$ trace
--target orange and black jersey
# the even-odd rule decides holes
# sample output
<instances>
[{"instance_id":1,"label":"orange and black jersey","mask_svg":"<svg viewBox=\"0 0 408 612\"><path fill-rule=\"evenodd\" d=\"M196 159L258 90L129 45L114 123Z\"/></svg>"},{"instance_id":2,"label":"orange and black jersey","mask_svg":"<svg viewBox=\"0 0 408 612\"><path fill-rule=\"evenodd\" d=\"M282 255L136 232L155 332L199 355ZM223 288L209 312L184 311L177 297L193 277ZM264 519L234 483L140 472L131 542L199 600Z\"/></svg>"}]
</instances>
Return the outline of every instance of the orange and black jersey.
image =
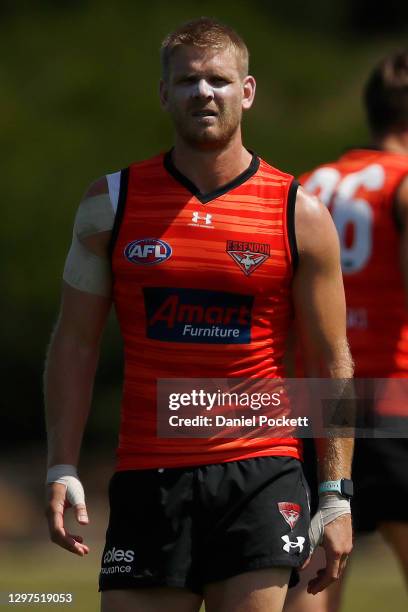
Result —
<instances>
[{"instance_id":1,"label":"orange and black jersey","mask_svg":"<svg viewBox=\"0 0 408 612\"><path fill-rule=\"evenodd\" d=\"M255 155L248 169L227 185L212 193L204 195L175 168L169 152L130 166L122 175L119 203L113 235L114 241L112 256L115 307L124 341L125 369L118 460L118 470L185 466L229 461L264 455L281 455L300 456L300 443L296 438L222 439L179 439L159 438L156 434L156 379L183 378L278 378L283 376L283 359L288 331L293 317L291 286L296 256L294 233L294 212L297 184L291 176L274 168Z\"/></svg>"}]
</instances>

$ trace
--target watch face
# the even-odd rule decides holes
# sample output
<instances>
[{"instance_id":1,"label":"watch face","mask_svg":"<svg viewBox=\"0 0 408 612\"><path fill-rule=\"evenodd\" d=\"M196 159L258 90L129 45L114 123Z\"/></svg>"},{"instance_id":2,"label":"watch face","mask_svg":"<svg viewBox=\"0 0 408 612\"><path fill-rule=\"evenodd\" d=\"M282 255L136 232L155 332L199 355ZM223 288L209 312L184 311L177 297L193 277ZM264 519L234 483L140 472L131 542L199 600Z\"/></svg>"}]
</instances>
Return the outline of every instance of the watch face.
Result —
<instances>
[{"instance_id":1,"label":"watch face","mask_svg":"<svg viewBox=\"0 0 408 612\"><path fill-rule=\"evenodd\" d=\"M342 479L341 484L341 491L342 495L349 497L353 497L353 484L352 480L346 479Z\"/></svg>"}]
</instances>

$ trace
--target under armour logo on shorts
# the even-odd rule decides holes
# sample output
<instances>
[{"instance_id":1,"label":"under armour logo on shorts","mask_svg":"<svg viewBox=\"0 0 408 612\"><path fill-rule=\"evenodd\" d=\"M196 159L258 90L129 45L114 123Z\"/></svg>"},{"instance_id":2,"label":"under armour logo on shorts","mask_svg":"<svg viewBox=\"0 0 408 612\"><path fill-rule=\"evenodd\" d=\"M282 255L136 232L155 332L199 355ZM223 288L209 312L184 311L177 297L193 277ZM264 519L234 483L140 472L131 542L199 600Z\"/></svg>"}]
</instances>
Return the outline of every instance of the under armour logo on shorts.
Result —
<instances>
[{"instance_id":1,"label":"under armour logo on shorts","mask_svg":"<svg viewBox=\"0 0 408 612\"><path fill-rule=\"evenodd\" d=\"M285 536L281 536L281 538L285 543L283 546L283 550L284 550L289 553L293 550L298 549L299 554L300 553L302 552L304 547L305 537L300 536L296 538L296 542L291 541L288 535L283 535Z\"/></svg>"}]
</instances>

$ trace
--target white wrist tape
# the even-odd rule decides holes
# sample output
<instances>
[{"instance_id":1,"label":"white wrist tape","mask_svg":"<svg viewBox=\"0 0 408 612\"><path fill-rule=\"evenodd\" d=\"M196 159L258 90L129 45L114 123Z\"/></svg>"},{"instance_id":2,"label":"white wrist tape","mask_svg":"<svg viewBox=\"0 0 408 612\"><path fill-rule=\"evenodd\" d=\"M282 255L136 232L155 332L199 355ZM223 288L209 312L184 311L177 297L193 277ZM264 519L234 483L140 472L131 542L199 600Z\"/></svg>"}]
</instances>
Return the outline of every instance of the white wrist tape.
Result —
<instances>
[{"instance_id":1,"label":"white wrist tape","mask_svg":"<svg viewBox=\"0 0 408 612\"><path fill-rule=\"evenodd\" d=\"M67 464L58 464L49 468L47 473L46 484L49 484L55 482L65 485L67 499L72 506L79 504L85 505L85 496L83 487L77 475L77 471L75 466Z\"/></svg>"},{"instance_id":2,"label":"white wrist tape","mask_svg":"<svg viewBox=\"0 0 408 612\"><path fill-rule=\"evenodd\" d=\"M316 513L313 517L309 528L310 550L310 554L312 554L315 548L321 544L324 532L324 527L344 514L351 514L350 501L336 493L320 495L318 508Z\"/></svg>"},{"instance_id":3,"label":"white wrist tape","mask_svg":"<svg viewBox=\"0 0 408 612\"><path fill-rule=\"evenodd\" d=\"M346 499L337 493L332 493L328 494L320 495L318 509L321 513L323 525L324 527L341 516L345 514L351 514L350 500Z\"/></svg>"}]
</instances>

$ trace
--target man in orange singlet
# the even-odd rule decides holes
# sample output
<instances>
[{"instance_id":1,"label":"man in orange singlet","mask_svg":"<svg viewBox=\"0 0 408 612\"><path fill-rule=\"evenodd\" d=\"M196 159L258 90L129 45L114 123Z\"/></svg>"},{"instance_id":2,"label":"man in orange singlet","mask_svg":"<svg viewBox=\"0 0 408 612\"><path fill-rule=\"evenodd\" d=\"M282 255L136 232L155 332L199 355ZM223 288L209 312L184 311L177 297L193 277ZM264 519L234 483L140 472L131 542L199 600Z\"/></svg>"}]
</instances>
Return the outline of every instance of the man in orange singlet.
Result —
<instances>
[{"instance_id":1,"label":"man in orange singlet","mask_svg":"<svg viewBox=\"0 0 408 612\"><path fill-rule=\"evenodd\" d=\"M343 274L347 305L347 324L350 346L355 363L355 375L363 379L406 378L408 374L408 317L407 306L408 284L408 51L392 54L375 67L366 84L364 98L372 139L372 146L348 151L337 161L325 164L299 178L309 193L317 194L330 210L339 233ZM376 437L357 439L352 472L357 492L353 500L353 524L357 534L378 530L392 548L408 581L408 515L406 503L402 501L408 497L408 437ZM289 612L308 612L316 609L334 612L340 607L340 582L313 598L306 593L307 572L302 582L291 594L285 609ZM377 420L388 429L406 436L408 411L406 399L376 406ZM308 571L316 571L317 554Z\"/></svg>"},{"instance_id":2,"label":"man in orange singlet","mask_svg":"<svg viewBox=\"0 0 408 612\"><path fill-rule=\"evenodd\" d=\"M47 481L49 500L47 511L51 540L80 557L90 552L82 537L69 534L64 527L65 502L71 505L81 526L89 522L82 488L76 470L83 431L87 419L101 336L109 310L114 302L124 341L125 368L117 467L110 483L110 516L99 581L103 612L198 611L204 599L207 612L281 612L289 582L310 555L308 492L301 469L302 442L293 436L254 438L167 438L156 435L157 379L205 378L281 379L286 340L295 315L307 350L323 363L322 375L345 379L353 374L346 338L346 316L337 235L327 208L296 185L292 176L274 168L242 145L241 114L252 106L256 81L248 73L248 51L242 39L230 28L205 17L186 24L168 36L162 44L161 105L173 121L175 138L172 150L99 179L90 186L80 204L75 222L72 245L65 266L61 312L51 341L46 368L46 401L49 448ZM322 504L326 568L310 582L310 590L318 592L340 577L351 549L350 478L352 439L326 439L319 444L320 478L327 488Z\"/></svg>"}]
</instances>

